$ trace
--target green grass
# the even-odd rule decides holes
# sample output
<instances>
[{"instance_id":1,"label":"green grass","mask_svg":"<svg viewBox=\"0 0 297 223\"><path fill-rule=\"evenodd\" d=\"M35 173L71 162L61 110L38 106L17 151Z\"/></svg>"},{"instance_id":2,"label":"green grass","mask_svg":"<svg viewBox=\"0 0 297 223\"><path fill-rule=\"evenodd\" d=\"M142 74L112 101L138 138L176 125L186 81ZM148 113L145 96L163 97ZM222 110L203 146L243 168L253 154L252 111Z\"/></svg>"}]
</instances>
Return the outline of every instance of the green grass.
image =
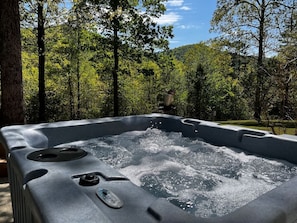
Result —
<instances>
[{"instance_id":1,"label":"green grass","mask_svg":"<svg viewBox=\"0 0 297 223\"><path fill-rule=\"evenodd\" d=\"M269 121L263 120L260 124L256 122L258 121L252 120L231 120L227 121L219 121L219 123L225 125L223 124L242 126L253 129L262 130L270 132L273 132L271 127L269 126L274 126L274 130L276 134L287 134L296 135L297 131L296 126L297 128L297 121L281 120L271 120L268 122Z\"/></svg>"}]
</instances>

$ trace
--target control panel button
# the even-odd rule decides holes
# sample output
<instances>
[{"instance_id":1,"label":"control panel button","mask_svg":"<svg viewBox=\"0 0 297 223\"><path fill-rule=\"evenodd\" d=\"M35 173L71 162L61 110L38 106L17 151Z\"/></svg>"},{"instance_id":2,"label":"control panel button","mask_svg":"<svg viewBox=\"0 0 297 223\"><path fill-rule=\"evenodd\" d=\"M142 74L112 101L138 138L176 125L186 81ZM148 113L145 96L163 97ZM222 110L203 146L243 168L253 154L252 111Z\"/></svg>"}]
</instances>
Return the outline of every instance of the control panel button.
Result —
<instances>
[{"instance_id":1,"label":"control panel button","mask_svg":"<svg viewBox=\"0 0 297 223\"><path fill-rule=\"evenodd\" d=\"M88 174L86 174L81 176L79 182L80 185L83 186L90 186L97 185L99 182L99 177L96 175L92 173Z\"/></svg>"},{"instance_id":2,"label":"control panel button","mask_svg":"<svg viewBox=\"0 0 297 223\"><path fill-rule=\"evenodd\" d=\"M112 208L118 209L122 207L123 205L123 203L121 199L111 191L107 189L102 188L98 188L96 193L97 195L100 199L102 201L108 206Z\"/></svg>"}]
</instances>

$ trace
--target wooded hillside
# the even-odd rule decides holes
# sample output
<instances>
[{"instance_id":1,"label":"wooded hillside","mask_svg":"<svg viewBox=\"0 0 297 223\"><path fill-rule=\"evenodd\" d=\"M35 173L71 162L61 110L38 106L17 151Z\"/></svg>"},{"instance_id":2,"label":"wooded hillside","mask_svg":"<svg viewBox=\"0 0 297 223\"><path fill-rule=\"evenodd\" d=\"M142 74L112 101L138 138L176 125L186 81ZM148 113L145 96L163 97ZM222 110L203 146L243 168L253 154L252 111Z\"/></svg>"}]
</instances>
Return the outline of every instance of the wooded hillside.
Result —
<instances>
[{"instance_id":1,"label":"wooded hillside","mask_svg":"<svg viewBox=\"0 0 297 223\"><path fill-rule=\"evenodd\" d=\"M158 112L158 105L163 99L163 95L170 89L176 89L175 98L176 114L191 117L210 120L247 119L253 116L253 90L255 83L254 75L256 64L256 58L251 56L243 56L225 51L215 43L210 44L200 43L194 45L186 46L155 54L154 58L143 56L137 61L127 59L120 61L119 78L120 105L119 114L126 115ZM102 48L103 37L93 32L81 30L80 37L81 48L79 59L80 69L79 67L80 78L78 79L76 66L77 62L72 53L76 50L72 34L67 26L60 26L48 29L46 40L47 44L46 80L46 121L52 121L72 119L93 118L113 115L112 79L111 75L112 54L110 50ZM264 116L285 117L289 116L294 119L296 112L296 82L293 76L289 83L283 74L281 62L277 57L265 59L265 64L269 65L265 86ZM24 86L27 121L32 122L38 122L38 59L34 43L35 37L30 29L22 29L23 41L23 64ZM286 99L287 107L283 107Z\"/></svg>"},{"instance_id":2,"label":"wooded hillside","mask_svg":"<svg viewBox=\"0 0 297 223\"><path fill-rule=\"evenodd\" d=\"M275 118L286 119L296 119L297 109L297 85L296 10L295 1L229 1L217 0L218 9L213 14L212 29L223 33L219 38L170 50L168 48L168 42L172 36L172 26L160 26L151 20L152 16L160 17L167 9L162 1L102 1L84 0L74 1L72 6L62 7L63 1L43 1L22 1L21 7L22 64L26 118L29 123L44 121L48 122L62 120L92 118L106 116L140 114L155 112L160 112L159 106L163 101L164 94L171 89L175 89L173 114L209 120L246 119L254 118L258 121ZM247 19L247 10L256 16ZM264 16L263 20L257 18L258 14ZM141 14L138 9L147 9ZM278 27L274 25L277 17Z\"/></svg>"}]
</instances>

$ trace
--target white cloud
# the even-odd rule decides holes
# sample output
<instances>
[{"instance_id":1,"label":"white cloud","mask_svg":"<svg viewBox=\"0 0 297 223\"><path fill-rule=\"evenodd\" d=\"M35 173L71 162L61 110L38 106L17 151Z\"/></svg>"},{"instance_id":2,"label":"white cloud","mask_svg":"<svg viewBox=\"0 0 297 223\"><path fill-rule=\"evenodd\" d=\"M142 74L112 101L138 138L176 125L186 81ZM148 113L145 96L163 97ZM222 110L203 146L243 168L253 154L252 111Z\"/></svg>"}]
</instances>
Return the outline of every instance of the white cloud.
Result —
<instances>
[{"instance_id":1,"label":"white cloud","mask_svg":"<svg viewBox=\"0 0 297 223\"><path fill-rule=\"evenodd\" d=\"M176 28L187 30L185 29L199 29L200 27L196 25L180 25Z\"/></svg>"},{"instance_id":2,"label":"white cloud","mask_svg":"<svg viewBox=\"0 0 297 223\"><path fill-rule=\"evenodd\" d=\"M166 14L155 20L155 22L156 22L160 25L171 25L175 23L181 19L181 16L176 13L172 12L171 12L167 14Z\"/></svg>"},{"instance_id":3,"label":"white cloud","mask_svg":"<svg viewBox=\"0 0 297 223\"><path fill-rule=\"evenodd\" d=\"M185 1L183 0L169 0L167 3L167 5L172 6L182 6L183 2Z\"/></svg>"},{"instance_id":4,"label":"white cloud","mask_svg":"<svg viewBox=\"0 0 297 223\"><path fill-rule=\"evenodd\" d=\"M184 4L184 0L169 0L165 3L168 8L167 9L167 13L154 21L161 25L172 25L178 22L182 19L182 17L179 13L182 11L186 11L191 10L191 8L187 6L183 5Z\"/></svg>"},{"instance_id":5,"label":"white cloud","mask_svg":"<svg viewBox=\"0 0 297 223\"><path fill-rule=\"evenodd\" d=\"M186 11L192 10L191 9L191 8L187 6L183 6L179 9Z\"/></svg>"}]
</instances>

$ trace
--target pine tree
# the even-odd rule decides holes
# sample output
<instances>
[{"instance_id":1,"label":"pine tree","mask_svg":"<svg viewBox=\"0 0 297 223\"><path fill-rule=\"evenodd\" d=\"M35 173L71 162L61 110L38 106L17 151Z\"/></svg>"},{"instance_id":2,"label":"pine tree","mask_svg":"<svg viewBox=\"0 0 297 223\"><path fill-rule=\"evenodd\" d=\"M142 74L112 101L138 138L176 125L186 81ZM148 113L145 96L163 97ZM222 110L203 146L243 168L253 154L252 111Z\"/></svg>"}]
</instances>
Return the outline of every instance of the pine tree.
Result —
<instances>
[{"instance_id":1,"label":"pine tree","mask_svg":"<svg viewBox=\"0 0 297 223\"><path fill-rule=\"evenodd\" d=\"M114 116L119 116L119 88L118 77L120 69L119 64L120 57L137 61L143 54L148 55L152 55L156 50L160 50L168 48L168 38L172 38L172 27L162 26L159 25L153 20L158 18L165 13L166 8L164 4L164 0L149 1L127 0L111 0L107 1L103 0L85 0L85 2L92 3L89 6L89 13L94 15L94 20L97 22L98 30L102 30L102 34L106 39L107 44L111 47L113 54L113 67L112 69L113 85Z\"/></svg>"}]
</instances>

